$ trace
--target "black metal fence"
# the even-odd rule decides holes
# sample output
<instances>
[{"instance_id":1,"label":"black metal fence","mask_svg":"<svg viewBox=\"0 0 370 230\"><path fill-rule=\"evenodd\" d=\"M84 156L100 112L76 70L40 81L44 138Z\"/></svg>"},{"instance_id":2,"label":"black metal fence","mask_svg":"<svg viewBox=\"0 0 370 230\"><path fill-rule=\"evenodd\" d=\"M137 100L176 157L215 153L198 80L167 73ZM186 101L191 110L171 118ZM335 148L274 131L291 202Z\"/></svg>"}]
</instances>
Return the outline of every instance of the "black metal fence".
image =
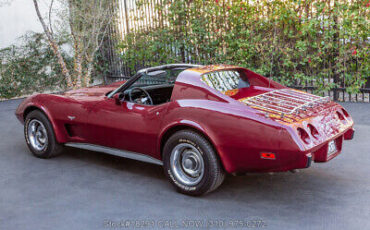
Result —
<instances>
[{"instance_id":1,"label":"black metal fence","mask_svg":"<svg viewBox=\"0 0 370 230\"><path fill-rule=\"evenodd\" d=\"M114 0L115 8L114 6L115 12L113 12L117 17L116 23L110 28L109 35L102 49L102 53L108 62L109 70L104 81L108 82L112 82L127 79L136 71L142 68L148 67L146 61L144 60L136 62L134 69L128 67L120 57L120 55L116 49L117 43L125 37L129 33L142 31L156 26L155 23L161 24L166 24L165 18L161 15L157 14L155 8L155 4L160 4L165 0L150 0L148 6L139 8L135 0ZM367 78L368 82L359 91L359 93L353 94L347 93L344 81L344 79L333 76L325 80L340 85L340 87L334 88L330 91L325 92L325 96L330 96L332 100L340 101L363 102L370 103L370 76ZM307 91L308 92L313 93L316 88L314 79L313 81L303 83L298 82L290 87ZM143 79L146 81L152 81L149 79ZM192 60L189 58L184 58L187 60ZM202 63L192 63L195 64L204 64ZM161 63L165 65L169 63Z\"/></svg>"}]
</instances>

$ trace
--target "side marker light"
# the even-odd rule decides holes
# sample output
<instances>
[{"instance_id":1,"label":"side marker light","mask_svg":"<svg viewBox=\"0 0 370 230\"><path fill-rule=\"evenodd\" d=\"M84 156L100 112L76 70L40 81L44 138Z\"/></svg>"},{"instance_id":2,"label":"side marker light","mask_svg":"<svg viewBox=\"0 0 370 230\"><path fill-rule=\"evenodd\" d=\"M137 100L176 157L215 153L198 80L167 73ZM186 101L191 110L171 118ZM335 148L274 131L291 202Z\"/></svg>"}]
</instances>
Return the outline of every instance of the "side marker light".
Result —
<instances>
[{"instance_id":1,"label":"side marker light","mask_svg":"<svg viewBox=\"0 0 370 230\"><path fill-rule=\"evenodd\" d=\"M260 154L262 159L266 159L275 160L276 158L275 153L271 153L263 152Z\"/></svg>"}]
</instances>

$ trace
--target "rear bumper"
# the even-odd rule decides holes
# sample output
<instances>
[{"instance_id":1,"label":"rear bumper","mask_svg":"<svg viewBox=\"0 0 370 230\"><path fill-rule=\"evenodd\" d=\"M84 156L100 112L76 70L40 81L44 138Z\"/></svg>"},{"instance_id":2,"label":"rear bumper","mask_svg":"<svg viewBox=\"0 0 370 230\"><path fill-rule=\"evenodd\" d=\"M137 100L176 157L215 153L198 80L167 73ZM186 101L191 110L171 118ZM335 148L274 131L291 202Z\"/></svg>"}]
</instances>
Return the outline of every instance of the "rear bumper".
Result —
<instances>
[{"instance_id":1,"label":"rear bumper","mask_svg":"<svg viewBox=\"0 0 370 230\"><path fill-rule=\"evenodd\" d=\"M312 162L318 163L322 163L327 162L331 160L340 154L342 151L344 140L352 140L354 137L355 129L351 128L348 130L343 134L337 137L327 140L326 142L319 146L319 148L314 150L307 153L296 153L301 155L301 160L297 162L306 162L295 166L291 166L294 167L291 169L307 168L311 166ZM329 143L334 140L336 142L335 143L337 151L331 154L328 154Z\"/></svg>"},{"instance_id":2,"label":"rear bumper","mask_svg":"<svg viewBox=\"0 0 370 230\"><path fill-rule=\"evenodd\" d=\"M316 146L315 147L305 151L294 151L282 150L270 151L276 154L276 159L262 159L260 155L260 150L257 150L252 153L243 155L238 155L238 159L232 161L232 169L227 171L232 173L255 172L282 172L297 169L309 168L313 162L318 163L328 162L340 154L343 146L344 140L349 140L353 139L354 135L354 130L352 127L344 132L335 136ZM334 139L337 151L333 153L328 155L329 142L333 141Z\"/></svg>"},{"instance_id":3,"label":"rear bumper","mask_svg":"<svg viewBox=\"0 0 370 230\"><path fill-rule=\"evenodd\" d=\"M340 154L342 151L344 140L352 140L354 137L355 130L351 128L345 132L345 133L341 135L328 140L317 148L307 153L301 152L295 153L301 156L297 159L296 164L293 164L285 168L296 169L304 168L308 168L311 166L312 162L318 163L322 163L327 162L331 160ZM337 151L331 154L328 154L329 143L334 140L336 142L335 143ZM281 171L279 170L272 170L275 171Z\"/></svg>"},{"instance_id":4,"label":"rear bumper","mask_svg":"<svg viewBox=\"0 0 370 230\"><path fill-rule=\"evenodd\" d=\"M314 163L321 162L325 162L329 161L334 158L341 153L343 144L344 136L345 135L342 135L338 137L330 140L328 141L321 147L317 150L313 152L312 153L312 161L316 162ZM328 154L329 144L330 141L335 141L335 143L337 151L331 154Z\"/></svg>"},{"instance_id":5,"label":"rear bumper","mask_svg":"<svg viewBox=\"0 0 370 230\"><path fill-rule=\"evenodd\" d=\"M352 140L354 138L355 130L356 129L352 128L348 130L344 135L344 140Z\"/></svg>"}]
</instances>

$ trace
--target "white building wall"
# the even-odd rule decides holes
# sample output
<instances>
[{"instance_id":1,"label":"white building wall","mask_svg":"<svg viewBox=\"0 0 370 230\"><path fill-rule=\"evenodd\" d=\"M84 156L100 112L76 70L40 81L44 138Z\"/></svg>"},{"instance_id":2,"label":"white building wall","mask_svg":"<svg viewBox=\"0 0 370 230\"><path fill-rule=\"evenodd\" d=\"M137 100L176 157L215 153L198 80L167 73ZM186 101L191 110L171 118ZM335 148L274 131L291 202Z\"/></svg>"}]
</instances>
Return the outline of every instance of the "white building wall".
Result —
<instances>
[{"instance_id":1,"label":"white building wall","mask_svg":"<svg viewBox=\"0 0 370 230\"><path fill-rule=\"evenodd\" d=\"M0 49L8 46L17 43L17 38L23 35L28 31L41 32L43 31L40 23L37 17L32 0L0 0ZM47 8L47 3L51 2L47 0L38 1L42 12L46 14Z\"/></svg>"}]
</instances>

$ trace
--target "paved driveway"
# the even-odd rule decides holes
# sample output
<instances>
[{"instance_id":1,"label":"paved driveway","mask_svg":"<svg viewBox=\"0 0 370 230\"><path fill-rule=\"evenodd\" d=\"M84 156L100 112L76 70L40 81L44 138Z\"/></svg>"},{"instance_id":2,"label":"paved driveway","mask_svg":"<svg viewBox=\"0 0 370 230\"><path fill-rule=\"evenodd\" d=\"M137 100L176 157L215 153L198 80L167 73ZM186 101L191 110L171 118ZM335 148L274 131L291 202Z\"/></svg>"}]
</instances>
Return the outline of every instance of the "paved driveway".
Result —
<instances>
[{"instance_id":1,"label":"paved driveway","mask_svg":"<svg viewBox=\"0 0 370 230\"><path fill-rule=\"evenodd\" d=\"M161 167L99 153L70 149L62 156L48 160L44 160L33 157L28 150L23 137L23 128L13 114L20 100L0 102L0 229L97 229L154 228L168 229L181 228L194 229L197 224L210 229L216 228L223 229L222 225L232 229L259 227L266 229L370 229L370 104L343 104L354 117L356 124L356 135L354 140L345 142L343 153L330 162L323 164L314 164L308 169L302 170L298 173L254 174L243 176L228 176L222 186L214 192L202 197L194 198L176 193L163 174Z\"/></svg>"}]
</instances>

